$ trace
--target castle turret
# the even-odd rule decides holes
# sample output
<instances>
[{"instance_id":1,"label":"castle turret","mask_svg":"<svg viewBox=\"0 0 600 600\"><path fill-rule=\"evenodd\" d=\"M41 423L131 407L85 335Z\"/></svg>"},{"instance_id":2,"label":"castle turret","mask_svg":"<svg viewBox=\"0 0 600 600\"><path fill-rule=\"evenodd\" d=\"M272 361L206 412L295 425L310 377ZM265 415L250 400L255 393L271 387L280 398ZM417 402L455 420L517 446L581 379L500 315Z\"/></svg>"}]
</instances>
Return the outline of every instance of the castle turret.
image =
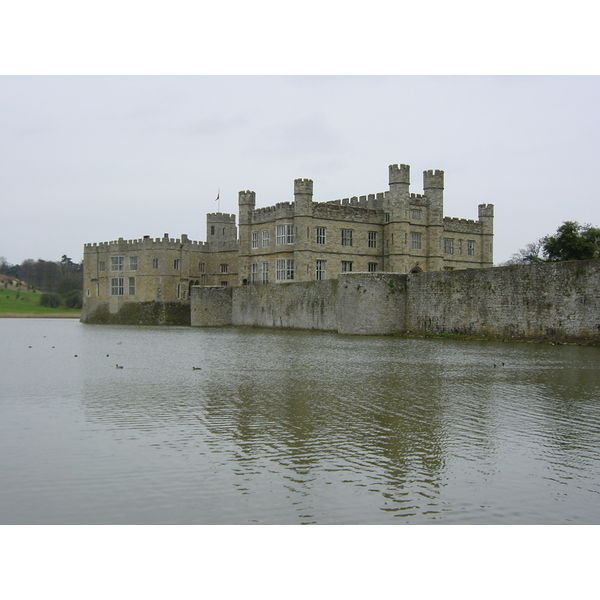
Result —
<instances>
[{"instance_id":1,"label":"castle turret","mask_svg":"<svg viewBox=\"0 0 600 600\"><path fill-rule=\"evenodd\" d=\"M480 204L478 207L478 216L479 220L482 224L482 254L481 259L482 263L482 267L489 267L493 266L493 232L494 210L494 204Z\"/></svg>"},{"instance_id":2,"label":"castle turret","mask_svg":"<svg viewBox=\"0 0 600 600\"><path fill-rule=\"evenodd\" d=\"M399 200L407 198L409 194L410 178L410 166L405 164L394 164L389 166L389 180L390 194L392 198L392 201Z\"/></svg>"},{"instance_id":3,"label":"castle turret","mask_svg":"<svg viewBox=\"0 0 600 600\"><path fill-rule=\"evenodd\" d=\"M384 202L384 209L386 216L384 257L385 269L405 273L406 263L408 227L407 216L410 180L410 166L405 164L394 164L389 166L389 189Z\"/></svg>"},{"instance_id":4,"label":"castle turret","mask_svg":"<svg viewBox=\"0 0 600 600\"><path fill-rule=\"evenodd\" d=\"M294 211L296 215L312 215L313 180L309 179L296 179L294 182Z\"/></svg>"},{"instance_id":5,"label":"castle turret","mask_svg":"<svg viewBox=\"0 0 600 600\"><path fill-rule=\"evenodd\" d=\"M239 215L239 224L242 225L252 223L252 214L255 208L256 199L256 195L254 191L246 190L248 191L239 191L238 197Z\"/></svg>"},{"instance_id":6,"label":"castle turret","mask_svg":"<svg viewBox=\"0 0 600 600\"><path fill-rule=\"evenodd\" d=\"M206 215L207 229L207 242L211 245L213 249L220 248L227 244L230 245L236 242L237 238L236 218L234 214L216 213L210 213Z\"/></svg>"},{"instance_id":7,"label":"castle turret","mask_svg":"<svg viewBox=\"0 0 600 600\"><path fill-rule=\"evenodd\" d=\"M428 258L426 262L428 271L437 271L443 269L443 210L444 170L427 170L423 172L423 185L424 195L428 203L427 220L427 243L426 245Z\"/></svg>"},{"instance_id":8,"label":"castle turret","mask_svg":"<svg viewBox=\"0 0 600 600\"><path fill-rule=\"evenodd\" d=\"M239 260L238 265L240 284L248 281L249 273L249 257L251 245L251 225L255 208L256 199L256 195L254 191L247 190L245 191L239 191L238 197L239 215Z\"/></svg>"},{"instance_id":9,"label":"castle turret","mask_svg":"<svg viewBox=\"0 0 600 600\"><path fill-rule=\"evenodd\" d=\"M438 202L443 205L444 175L444 170L428 170L423 172L423 184L424 194L429 198L430 202Z\"/></svg>"}]
</instances>

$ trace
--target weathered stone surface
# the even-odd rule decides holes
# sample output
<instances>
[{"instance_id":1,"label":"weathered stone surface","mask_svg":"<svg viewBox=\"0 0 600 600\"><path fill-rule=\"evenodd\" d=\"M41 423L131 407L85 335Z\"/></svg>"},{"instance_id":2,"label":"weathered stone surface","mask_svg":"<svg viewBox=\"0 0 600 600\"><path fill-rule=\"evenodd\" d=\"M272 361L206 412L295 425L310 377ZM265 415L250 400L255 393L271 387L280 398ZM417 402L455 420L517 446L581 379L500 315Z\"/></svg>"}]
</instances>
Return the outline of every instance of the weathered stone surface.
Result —
<instances>
[{"instance_id":1,"label":"weathered stone surface","mask_svg":"<svg viewBox=\"0 0 600 600\"><path fill-rule=\"evenodd\" d=\"M192 288L192 313L203 311L203 319L192 316L192 325L224 325L327 330L348 334L391 334L398 333L476 335L508 338L570 340L600 340L600 260L590 260L469 270L401 275L389 273L348 273L335 280L284 284L254 285L231 288Z\"/></svg>"},{"instance_id":2,"label":"weathered stone surface","mask_svg":"<svg viewBox=\"0 0 600 600\"><path fill-rule=\"evenodd\" d=\"M122 304L115 313L110 310L108 303L101 303L95 306L94 311L88 311L86 315L81 318L82 322L98 324L130 324L153 325L169 325L190 326L190 312L189 305L176 302L166 302L150 301L148 302L129 302Z\"/></svg>"},{"instance_id":3,"label":"weathered stone surface","mask_svg":"<svg viewBox=\"0 0 600 600\"><path fill-rule=\"evenodd\" d=\"M190 320L192 326L207 327L227 326L232 324L232 292L233 288L225 287L192 287L190 292L191 302L191 315Z\"/></svg>"}]
</instances>

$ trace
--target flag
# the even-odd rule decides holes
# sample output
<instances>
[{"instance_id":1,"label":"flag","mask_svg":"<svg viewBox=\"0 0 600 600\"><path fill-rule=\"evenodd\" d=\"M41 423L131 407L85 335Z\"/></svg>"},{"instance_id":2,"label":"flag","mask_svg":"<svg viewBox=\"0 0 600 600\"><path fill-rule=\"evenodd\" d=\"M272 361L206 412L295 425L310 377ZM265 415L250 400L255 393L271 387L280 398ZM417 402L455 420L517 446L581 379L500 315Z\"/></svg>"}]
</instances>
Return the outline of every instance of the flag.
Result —
<instances>
[{"instance_id":1,"label":"flag","mask_svg":"<svg viewBox=\"0 0 600 600\"><path fill-rule=\"evenodd\" d=\"M220 196L220 190L219 188L215 201L218 201Z\"/></svg>"}]
</instances>

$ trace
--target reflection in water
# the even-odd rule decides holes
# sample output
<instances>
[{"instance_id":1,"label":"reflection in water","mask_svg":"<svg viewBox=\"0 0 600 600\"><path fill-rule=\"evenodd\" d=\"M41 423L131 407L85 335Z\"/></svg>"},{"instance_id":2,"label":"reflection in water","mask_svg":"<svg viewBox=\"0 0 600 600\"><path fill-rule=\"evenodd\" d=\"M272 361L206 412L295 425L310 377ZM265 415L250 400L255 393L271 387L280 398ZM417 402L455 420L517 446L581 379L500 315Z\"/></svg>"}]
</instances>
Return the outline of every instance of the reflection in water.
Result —
<instances>
[{"instance_id":1,"label":"reflection in water","mask_svg":"<svg viewBox=\"0 0 600 600\"><path fill-rule=\"evenodd\" d=\"M46 454L44 474L34 466L35 448L29 462L33 484L54 501L44 506L19 504L19 489L27 488L17 465L6 478L15 491L8 503L0 504L0 522L197 523L599 523L600 461L595 451L600 440L600 371L597 348L485 343L444 340L408 340L390 337L348 337L331 334L284 331L93 326L70 322L34 324L12 319L9 327L21 327L20 338L46 335L60 341L62 361L40 349L35 357L17 349L23 355L23 382L18 395L13 388L0 408L6 414L26 408L16 419L21 433L46 430L51 439L64 438L64 449ZM5 442L18 464L17 435ZM38 413L55 419L51 428L36 421ZM33 376L30 359L41 365L40 377Z\"/></svg>"}]
</instances>

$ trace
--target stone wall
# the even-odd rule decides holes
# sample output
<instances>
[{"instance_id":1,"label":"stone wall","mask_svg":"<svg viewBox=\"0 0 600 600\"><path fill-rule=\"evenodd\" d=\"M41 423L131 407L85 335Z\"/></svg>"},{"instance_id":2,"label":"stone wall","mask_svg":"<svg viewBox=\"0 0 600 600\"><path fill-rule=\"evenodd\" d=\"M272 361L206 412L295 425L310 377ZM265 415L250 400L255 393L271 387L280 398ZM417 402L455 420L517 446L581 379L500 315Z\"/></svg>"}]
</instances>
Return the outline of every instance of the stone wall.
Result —
<instances>
[{"instance_id":1,"label":"stone wall","mask_svg":"<svg viewBox=\"0 0 600 600\"><path fill-rule=\"evenodd\" d=\"M380 273L357 273L341 275L339 280L337 302L337 332L347 334L380 335L403 332L405 328L406 302L406 291L407 275Z\"/></svg>"},{"instance_id":2,"label":"stone wall","mask_svg":"<svg viewBox=\"0 0 600 600\"><path fill-rule=\"evenodd\" d=\"M192 287L190 294L191 313L190 318L191 326L208 327L228 326L232 324L232 290L235 288L227 287Z\"/></svg>"},{"instance_id":3,"label":"stone wall","mask_svg":"<svg viewBox=\"0 0 600 600\"><path fill-rule=\"evenodd\" d=\"M91 307L84 306L80 320L85 323L102 324L162 325L190 326L190 303L149 301L147 302L127 302L121 305L117 312L111 311L108 302L100 302Z\"/></svg>"},{"instance_id":4,"label":"stone wall","mask_svg":"<svg viewBox=\"0 0 600 600\"><path fill-rule=\"evenodd\" d=\"M403 275L384 273L350 273L341 275L339 279L312 282L245 286L218 290L200 287L192 288L192 325L225 325L328 330L346 334L390 334L399 333L471 335L521 339L600 340L600 260L593 260Z\"/></svg>"},{"instance_id":5,"label":"stone wall","mask_svg":"<svg viewBox=\"0 0 600 600\"><path fill-rule=\"evenodd\" d=\"M420 333L444 333L523 338L582 339L600 339L600 260L592 260L500 267L488 269L409 275L407 283L407 306L405 326L407 330Z\"/></svg>"}]
</instances>

